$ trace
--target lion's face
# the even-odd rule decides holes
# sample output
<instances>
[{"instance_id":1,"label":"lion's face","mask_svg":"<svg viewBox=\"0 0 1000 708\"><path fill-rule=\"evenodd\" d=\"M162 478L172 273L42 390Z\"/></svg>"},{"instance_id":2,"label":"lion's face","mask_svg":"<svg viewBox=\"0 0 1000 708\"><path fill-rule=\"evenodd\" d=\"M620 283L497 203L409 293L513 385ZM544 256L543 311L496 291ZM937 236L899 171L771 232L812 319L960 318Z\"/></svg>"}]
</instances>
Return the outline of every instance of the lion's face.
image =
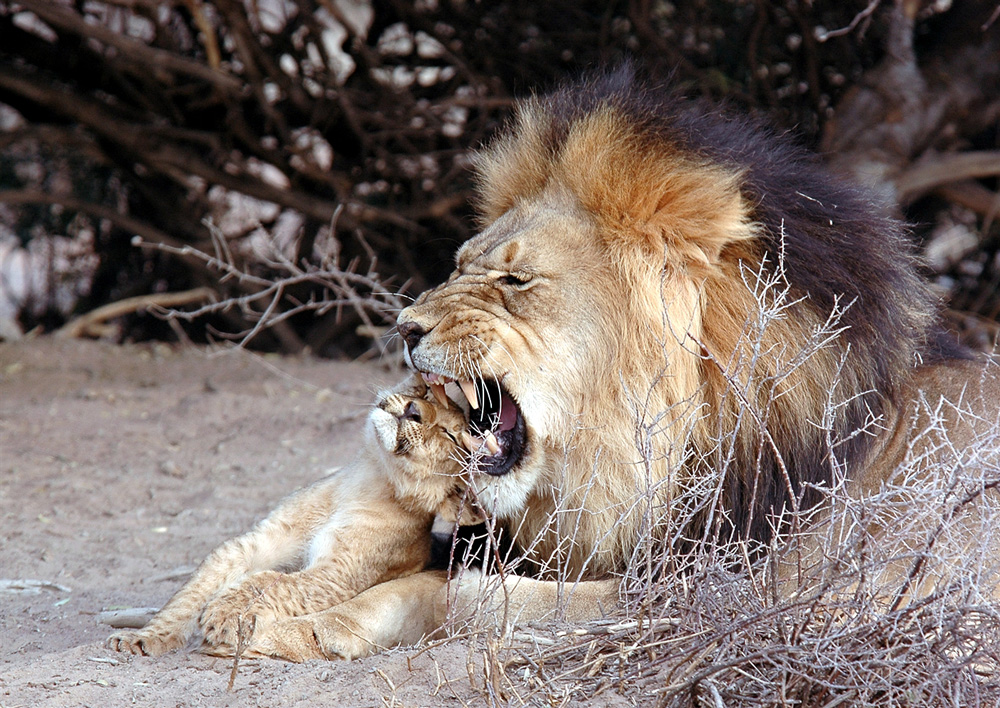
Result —
<instances>
[{"instance_id":1,"label":"lion's face","mask_svg":"<svg viewBox=\"0 0 1000 708\"><path fill-rule=\"evenodd\" d=\"M548 195L542 200L509 211L462 247L457 256L457 268L446 283L424 294L398 316L398 328L405 341L407 361L433 388L455 382L469 401L469 430L477 461L476 485L483 503L497 516L508 516L520 510L547 470L553 441L568 434L567 429L583 405L583 392L603 384L594 378L602 368L593 356L604 344L591 340L600 329L603 276L593 221L566 196Z\"/></svg>"}]
</instances>

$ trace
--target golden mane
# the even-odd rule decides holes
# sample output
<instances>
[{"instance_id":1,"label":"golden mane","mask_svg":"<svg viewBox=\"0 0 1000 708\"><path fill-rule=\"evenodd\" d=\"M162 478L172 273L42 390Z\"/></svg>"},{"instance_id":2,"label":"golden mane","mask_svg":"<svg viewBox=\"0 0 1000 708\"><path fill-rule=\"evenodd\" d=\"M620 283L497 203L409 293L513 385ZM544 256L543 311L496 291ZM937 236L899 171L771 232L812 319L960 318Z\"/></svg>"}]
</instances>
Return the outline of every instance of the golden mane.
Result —
<instances>
[{"instance_id":1,"label":"golden mane","mask_svg":"<svg viewBox=\"0 0 1000 708\"><path fill-rule=\"evenodd\" d=\"M595 460L612 458L642 474L640 457L655 461L654 484L668 477L694 479L724 473L723 495L699 519L716 518L723 533L767 543L773 517L784 508L813 506L821 497L815 486L829 484L836 469L854 474L868 456L882 415L892 412L916 362L949 356L936 324L934 299L918 275L898 223L883 216L857 191L840 183L783 140L744 120L731 121L636 84L628 72L620 72L522 103L509 129L478 156L479 205L484 225L519 207L567 193L597 225L608 281L596 284L608 301L594 345L615 349L614 369L602 375L624 382L591 403L603 409L583 413L584 425L601 424L601 433L579 435L563 493L585 488L594 529L615 529L605 551L628 554L643 515L633 510L616 522L608 514L622 514L621 500L634 497L635 479L601 479L607 493L594 492ZM520 523L541 534L545 503L537 498ZM648 449L637 446L637 430L648 425Z\"/></svg>"}]
</instances>

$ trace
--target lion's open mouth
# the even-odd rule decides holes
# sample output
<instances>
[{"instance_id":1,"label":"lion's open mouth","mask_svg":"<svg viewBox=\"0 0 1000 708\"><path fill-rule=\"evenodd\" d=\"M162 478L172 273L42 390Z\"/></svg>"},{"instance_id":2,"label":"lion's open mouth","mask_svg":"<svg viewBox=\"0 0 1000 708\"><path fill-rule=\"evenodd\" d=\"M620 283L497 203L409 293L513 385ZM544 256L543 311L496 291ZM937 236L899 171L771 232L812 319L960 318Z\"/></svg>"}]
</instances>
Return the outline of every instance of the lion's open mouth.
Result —
<instances>
[{"instance_id":1,"label":"lion's open mouth","mask_svg":"<svg viewBox=\"0 0 1000 708\"><path fill-rule=\"evenodd\" d=\"M468 400L468 416L469 428L460 441L470 453L476 470L489 475L500 476L509 473L524 455L527 438L527 428L521 411L515 400L498 379L485 379L458 381L436 374L421 373L434 395L444 405L449 404L444 385L455 382Z\"/></svg>"}]
</instances>

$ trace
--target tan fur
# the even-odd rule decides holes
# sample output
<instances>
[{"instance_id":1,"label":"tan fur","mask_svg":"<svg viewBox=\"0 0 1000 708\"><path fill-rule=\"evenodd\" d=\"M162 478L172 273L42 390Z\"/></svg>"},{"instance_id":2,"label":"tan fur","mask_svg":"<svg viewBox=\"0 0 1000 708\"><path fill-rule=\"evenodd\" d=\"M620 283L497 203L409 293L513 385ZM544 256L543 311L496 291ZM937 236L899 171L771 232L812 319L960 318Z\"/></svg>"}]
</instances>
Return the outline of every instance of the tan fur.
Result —
<instances>
[{"instance_id":1,"label":"tan fur","mask_svg":"<svg viewBox=\"0 0 1000 708\"><path fill-rule=\"evenodd\" d=\"M543 579L488 578L483 592L475 574L449 586L442 575L422 573L377 585L331 610L276 625L268 641L272 654L292 659L361 656L433 631L448 615L463 617L479 601L495 614L502 606L512 622L550 618L559 610L576 620L604 613L617 599L617 580L639 543L666 524L682 499L726 462L719 443L731 431L736 464L752 469L754 454L771 440L781 450L808 447L832 402L876 391L880 416L863 434L876 438L864 460L851 460L849 492L861 499L886 487L902 465L927 477L954 463L926 431L931 412L967 391L962 403L972 412L945 415L941 435L981 441L999 429L1000 375L978 362L917 366L921 336L899 338L900 346L880 353L891 376L879 378L869 360L854 358L839 338L806 354L806 343L829 314L795 301L764 327L754 325L771 304L782 304L776 292L755 292L754 274L764 258L739 169L716 164L638 131L611 103L559 127L542 99L525 102L510 132L479 157L484 230L458 250L456 270L446 283L426 293L399 315L400 325L424 333L407 355L416 370L460 380L487 378L500 380L520 406L528 427L528 445L520 464L507 475L472 479L481 505L512 531ZM785 593L800 587L799 569L837 556L838 549L822 545L832 535L818 531L785 566ZM915 292L882 292L913 327L930 328L927 300L915 276L904 276ZM873 519L873 533L892 520ZM817 530L837 523L820 517Z\"/></svg>"},{"instance_id":2,"label":"tan fur","mask_svg":"<svg viewBox=\"0 0 1000 708\"><path fill-rule=\"evenodd\" d=\"M221 545L202 564L192 577L143 630L116 633L108 641L113 649L152 656L183 646L200 631L210 652L228 654L236 646L241 624L247 636L262 637L276 620L323 611L355 596L371 586L421 571L429 561L431 524L435 514L473 524L481 519L464 499L463 464L453 437L466 426L458 408L445 408L427 398L424 384L410 380L397 391L383 395L369 417L363 449L357 461L287 498L250 532Z\"/></svg>"},{"instance_id":3,"label":"tan fur","mask_svg":"<svg viewBox=\"0 0 1000 708\"><path fill-rule=\"evenodd\" d=\"M511 623L551 618L586 619L607 611L618 599L618 581L636 550L695 504L692 524L737 511L750 521L779 510L747 499L721 500L699 490L728 490L718 481L735 468L738 482L754 482L754 462L771 448L815 455L816 464L834 464L817 452L831 404L861 400L879 411L861 435L872 440L848 463L849 491L857 500L880 493L903 467L929 483L956 464L997 465L996 459L968 459L936 438L985 441L999 429L1000 375L978 362L918 365L934 317L927 293L897 245L869 249L875 256L889 255L886 269L905 289L860 289L871 301L857 305L874 319L851 320L866 332L845 332L810 350L808 342L830 315L808 301L821 293L800 290L791 303L781 301L781 276L761 287L781 264L766 253L756 205L745 197L743 169L708 159L653 130L642 129L611 100L563 122L542 98L523 103L512 130L478 158L484 230L461 247L449 281L423 295L399 315L401 332L422 332L407 351L415 369L460 381L485 378L500 381L519 406L527 427L527 444L518 464L503 476L475 475L471 481L480 504L514 536L538 578L490 577L468 572L450 585L442 573L420 572L374 585L332 608L299 617L277 619L254 635L254 652L291 659L358 657L438 631L446 617L467 618L478 605ZM800 570L838 558L839 518L819 512L815 532L783 563L784 593L801 588ZM857 216L852 238L895 239L893 225L872 226ZM828 250L850 240L823 217L815 243ZM886 340L878 326L915 330ZM873 534L893 524L888 516L871 520ZM806 284L829 287L813 272ZM861 354L844 344L854 335Z\"/></svg>"},{"instance_id":4,"label":"tan fur","mask_svg":"<svg viewBox=\"0 0 1000 708\"><path fill-rule=\"evenodd\" d=\"M980 590L1000 600L1000 586L994 559L1000 549L991 528L996 518L982 514L981 493L995 497L1000 466L1000 366L961 361L948 364L918 367L909 383L905 407L896 414L872 452L872 460L849 486L850 499L863 510L868 523L864 531L879 550L884 566L869 559L869 572L878 574L874 586L889 589L882 601L893 601L897 592L904 597L922 597L947 585L970 556L989 555L981 563L985 576ZM822 512L795 547L780 560L780 576L787 582L786 592L797 592L820 584L831 574L844 573L844 563L857 562L856 549L840 545L849 538L856 518ZM922 568L912 583L905 581L919 558ZM882 497L883 501L864 508L865 500ZM920 558L929 543L933 545L933 554ZM855 585L849 584L846 591L853 592Z\"/></svg>"}]
</instances>

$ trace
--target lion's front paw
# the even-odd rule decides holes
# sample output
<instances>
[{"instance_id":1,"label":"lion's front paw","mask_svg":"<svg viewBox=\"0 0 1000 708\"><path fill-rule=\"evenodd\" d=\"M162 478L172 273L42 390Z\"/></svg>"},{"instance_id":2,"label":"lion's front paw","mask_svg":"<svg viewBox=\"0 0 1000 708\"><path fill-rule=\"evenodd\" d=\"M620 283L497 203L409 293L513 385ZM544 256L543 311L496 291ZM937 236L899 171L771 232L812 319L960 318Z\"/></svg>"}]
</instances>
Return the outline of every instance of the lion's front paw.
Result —
<instances>
[{"instance_id":1,"label":"lion's front paw","mask_svg":"<svg viewBox=\"0 0 1000 708\"><path fill-rule=\"evenodd\" d=\"M277 621L262 632L255 634L248 651L249 655L269 656L295 662L301 662L313 659L341 659L348 660L369 656L375 652L376 647L361 636L361 628L347 617L334 612L325 612L311 616Z\"/></svg>"},{"instance_id":2,"label":"lion's front paw","mask_svg":"<svg viewBox=\"0 0 1000 708\"><path fill-rule=\"evenodd\" d=\"M221 592L208 602L200 618L200 624L206 642L209 646L234 648L238 645L241 634L246 638L274 621L276 614L267 596L267 590L280 580L281 573L272 571L263 571L248 578L239 585Z\"/></svg>"},{"instance_id":3,"label":"lion's front paw","mask_svg":"<svg viewBox=\"0 0 1000 708\"><path fill-rule=\"evenodd\" d=\"M116 651L147 656L158 656L168 651L180 648L184 643L183 637L175 634L146 630L130 631L116 632L109 637L106 643L108 647Z\"/></svg>"}]
</instances>

